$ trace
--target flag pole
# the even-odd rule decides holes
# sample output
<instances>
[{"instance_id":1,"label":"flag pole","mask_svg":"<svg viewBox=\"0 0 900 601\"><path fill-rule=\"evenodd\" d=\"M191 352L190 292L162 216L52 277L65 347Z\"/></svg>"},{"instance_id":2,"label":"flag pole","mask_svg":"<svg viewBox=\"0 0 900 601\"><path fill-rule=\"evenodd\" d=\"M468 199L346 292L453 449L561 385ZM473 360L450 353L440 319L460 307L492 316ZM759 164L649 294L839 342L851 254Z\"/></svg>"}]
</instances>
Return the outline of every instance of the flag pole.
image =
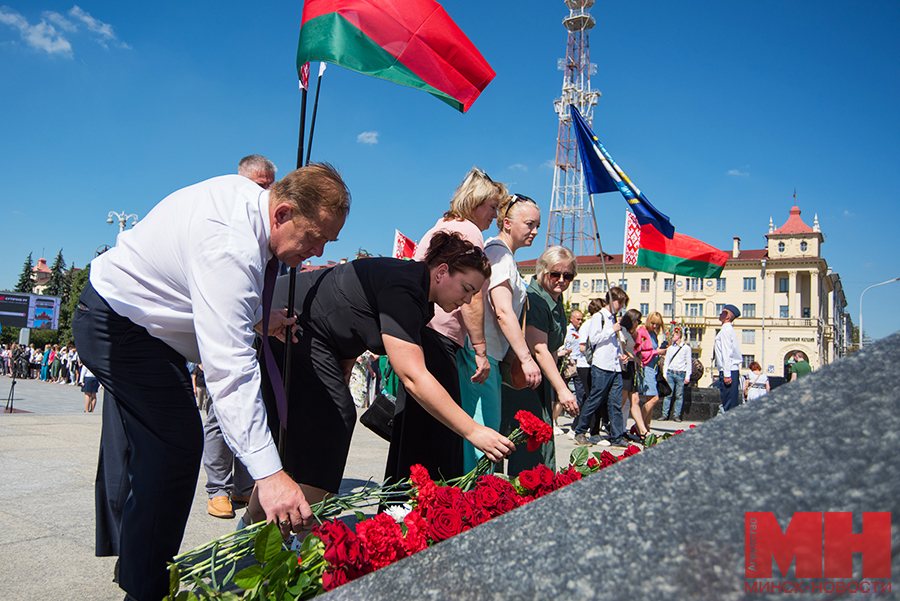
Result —
<instances>
[{"instance_id":1,"label":"flag pole","mask_svg":"<svg viewBox=\"0 0 900 601\"><path fill-rule=\"evenodd\" d=\"M292 340L293 332L290 328L286 335L282 367L282 379L286 399L290 396ZM298 169L302 166L307 98L307 88L302 86L297 162ZM297 267L291 267L289 271L289 283L287 305L288 311L287 315L291 317L294 313L296 277ZM278 447L279 456L283 463L285 456L286 432L286 424L280 423Z\"/></svg>"},{"instance_id":2,"label":"flag pole","mask_svg":"<svg viewBox=\"0 0 900 601\"><path fill-rule=\"evenodd\" d=\"M589 194L589 198L591 207L591 212L595 230L595 234L597 245L601 259L608 292L610 287L610 286L605 259L605 254L602 249L602 245L599 232L595 211L594 209L593 194Z\"/></svg>"},{"instance_id":3,"label":"flag pole","mask_svg":"<svg viewBox=\"0 0 900 601\"><path fill-rule=\"evenodd\" d=\"M311 150L317 114L319 95L321 88L322 77L325 70L325 62L320 63L320 68L317 83L317 88L314 101L314 105L310 128L309 140L307 146L307 151L305 163L307 166L310 161Z\"/></svg>"}]
</instances>

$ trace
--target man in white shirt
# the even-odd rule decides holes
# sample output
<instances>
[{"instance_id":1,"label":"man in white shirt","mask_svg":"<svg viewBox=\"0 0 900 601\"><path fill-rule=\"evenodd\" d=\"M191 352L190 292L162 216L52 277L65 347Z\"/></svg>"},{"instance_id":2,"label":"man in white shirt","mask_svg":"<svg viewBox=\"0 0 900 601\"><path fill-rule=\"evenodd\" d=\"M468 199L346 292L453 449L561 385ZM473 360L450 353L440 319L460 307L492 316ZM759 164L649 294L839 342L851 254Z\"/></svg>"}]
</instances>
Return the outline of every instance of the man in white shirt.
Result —
<instances>
[{"instance_id":1,"label":"man in white shirt","mask_svg":"<svg viewBox=\"0 0 900 601\"><path fill-rule=\"evenodd\" d=\"M673 392L664 398L662 412L662 421L668 420L670 407L674 398L672 419L677 422L682 422L682 410L684 391L685 386L690 384L692 355L691 348L682 340L682 331L680 327L674 327L672 335L672 343L666 351L663 371L663 375Z\"/></svg>"},{"instance_id":2,"label":"man in white shirt","mask_svg":"<svg viewBox=\"0 0 900 601\"><path fill-rule=\"evenodd\" d=\"M291 172L268 192L240 174L218 177L180 190L163 199L136 227L119 235L116 246L92 261L90 278L74 314L73 330L82 360L107 389L97 482L97 555L119 555L118 582L132 599L157 601L169 592L166 563L178 552L195 490L203 444L202 429L185 361L204 363L207 388L217 406L217 416L226 441L256 481L260 501L268 520L279 522L283 534L312 524L312 514L300 488L284 471L269 429L260 390L260 373L253 344L255 327L267 320L270 335L283 335L293 321L282 313L269 316L260 295L269 297L279 260L293 267L312 255L321 256L325 243L336 239L349 210L350 194L338 173L330 165L313 165ZM104 472L110 465L124 469L117 482ZM124 431L124 442L114 435Z\"/></svg>"},{"instance_id":3,"label":"man in white shirt","mask_svg":"<svg viewBox=\"0 0 900 601\"><path fill-rule=\"evenodd\" d=\"M613 316L628 304L628 296L620 287L612 287L607 294L607 305L592 317L585 342L593 347L593 354L591 364L591 391L575 427L575 443L580 446L588 446L592 444L586 436L590 423L591 417L604 402L607 406L610 420L610 446L627 446L621 405L619 401L622 397L622 376L621 351L618 334L621 328Z\"/></svg>"},{"instance_id":4,"label":"man in white shirt","mask_svg":"<svg viewBox=\"0 0 900 601\"><path fill-rule=\"evenodd\" d=\"M740 316L740 311L733 304L726 304L718 317L723 326L715 339L714 345L715 363L719 375L722 409L727 411L739 405L741 401L740 370L742 363L742 356L740 344L733 326L733 321Z\"/></svg>"}]
</instances>

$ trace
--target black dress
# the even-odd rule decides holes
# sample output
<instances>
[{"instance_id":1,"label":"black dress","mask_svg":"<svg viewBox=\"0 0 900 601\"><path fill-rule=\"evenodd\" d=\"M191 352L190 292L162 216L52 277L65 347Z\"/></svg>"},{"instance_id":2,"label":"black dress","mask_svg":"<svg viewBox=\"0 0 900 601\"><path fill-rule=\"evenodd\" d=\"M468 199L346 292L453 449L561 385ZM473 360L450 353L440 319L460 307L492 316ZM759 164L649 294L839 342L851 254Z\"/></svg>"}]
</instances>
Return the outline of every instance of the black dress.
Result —
<instances>
[{"instance_id":1,"label":"black dress","mask_svg":"<svg viewBox=\"0 0 900 601\"><path fill-rule=\"evenodd\" d=\"M298 316L299 331L292 352L287 433L285 448L284 468L295 481L338 493L349 449L351 437L357 418L355 406L339 362L356 358L366 350L385 355L382 333L422 347L423 330L433 316L433 305L429 302L430 272L424 263L387 258L364 258L319 271L298 273L295 288L295 312ZM270 428L274 435L278 430L277 410L268 377L263 376L263 388ZM290 277L282 276L277 281L272 308L286 307ZM282 370L283 344L270 337L270 345Z\"/></svg>"}]
</instances>

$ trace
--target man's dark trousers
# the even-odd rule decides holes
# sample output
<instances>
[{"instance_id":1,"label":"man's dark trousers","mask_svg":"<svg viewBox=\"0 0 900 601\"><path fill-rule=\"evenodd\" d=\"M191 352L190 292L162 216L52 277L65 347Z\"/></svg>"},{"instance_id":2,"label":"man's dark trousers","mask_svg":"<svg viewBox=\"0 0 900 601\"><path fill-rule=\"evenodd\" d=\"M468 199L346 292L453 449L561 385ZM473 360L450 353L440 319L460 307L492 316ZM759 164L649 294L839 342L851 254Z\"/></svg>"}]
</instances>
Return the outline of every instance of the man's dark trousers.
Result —
<instances>
[{"instance_id":1,"label":"man's dark trousers","mask_svg":"<svg viewBox=\"0 0 900 601\"><path fill-rule=\"evenodd\" d=\"M119 585L139 601L157 601L168 593L169 583L166 564L179 550L196 486L203 446L202 427L184 357L160 340L149 335L147 330L116 314L89 283L82 294L73 319L73 332L81 359L106 389L105 403L111 396L121 420L105 419L101 435L101 458L96 479L98 542L112 530L100 524L120 521L118 546L98 544L97 555L119 554ZM122 469L126 471L130 487L123 485ZM130 450L125 458L121 456L122 449ZM121 517L114 515L121 509Z\"/></svg>"}]
</instances>

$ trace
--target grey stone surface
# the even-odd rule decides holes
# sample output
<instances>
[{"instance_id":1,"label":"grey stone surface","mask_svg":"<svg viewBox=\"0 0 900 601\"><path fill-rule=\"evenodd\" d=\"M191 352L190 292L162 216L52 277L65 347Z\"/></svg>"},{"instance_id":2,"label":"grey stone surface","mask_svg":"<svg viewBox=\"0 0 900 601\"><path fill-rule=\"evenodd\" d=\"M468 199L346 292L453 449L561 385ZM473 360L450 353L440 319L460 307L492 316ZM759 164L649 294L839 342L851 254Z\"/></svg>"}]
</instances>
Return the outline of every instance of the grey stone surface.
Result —
<instances>
[{"instance_id":1,"label":"grey stone surface","mask_svg":"<svg viewBox=\"0 0 900 601\"><path fill-rule=\"evenodd\" d=\"M750 404L745 405L603 471L425 551L333 591L326 598L338 600L365 599L719 599L760 598L768 595L744 593L744 512L773 511L783 529L795 512L852 511L858 533L863 511L892 512L892 598L900 598L900 460L900 405L897 391L900 380L900 334L896 334ZM861 577L860 555L855 555L854 576ZM833 598L823 593L809 593L803 599Z\"/></svg>"}]
</instances>

